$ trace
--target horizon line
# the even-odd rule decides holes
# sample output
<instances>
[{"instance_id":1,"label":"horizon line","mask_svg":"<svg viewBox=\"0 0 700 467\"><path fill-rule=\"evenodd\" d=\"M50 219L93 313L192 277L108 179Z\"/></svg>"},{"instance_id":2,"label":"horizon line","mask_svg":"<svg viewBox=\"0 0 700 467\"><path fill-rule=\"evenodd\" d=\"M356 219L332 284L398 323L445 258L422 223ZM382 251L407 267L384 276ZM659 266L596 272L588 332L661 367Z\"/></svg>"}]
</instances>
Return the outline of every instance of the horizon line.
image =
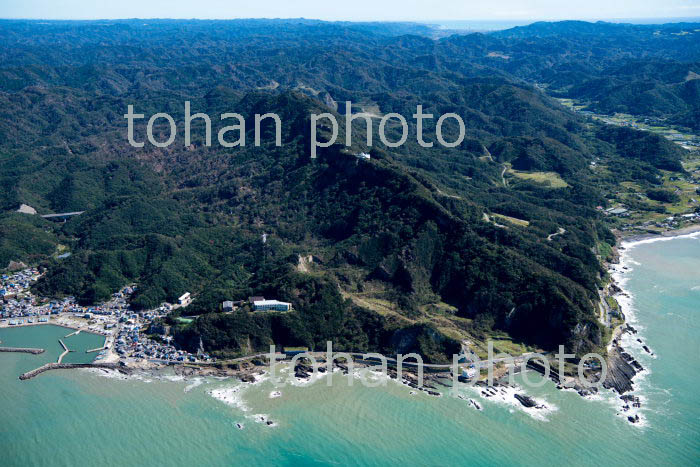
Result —
<instances>
[{"instance_id":1,"label":"horizon line","mask_svg":"<svg viewBox=\"0 0 700 467\"><path fill-rule=\"evenodd\" d=\"M131 17L109 18L63 18L15 17L0 17L2 21L109 21L131 21L135 20L178 21L225 21L248 20L301 20L325 22L332 23L336 22L353 23L406 23L425 24L471 22L557 22L577 21L590 23L599 22L609 22L614 23L629 22L637 20L658 21L676 20L668 23L700 22L700 16L692 16L688 17L676 16L650 17L644 15L637 17L601 17L579 18L478 18L452 19L365 19L361 20L337 19L325 19L305 17L234 17L222 18L178 17ZM666 24L664 23L629 23L633 24Z\"/></svg>"}]
</instances>

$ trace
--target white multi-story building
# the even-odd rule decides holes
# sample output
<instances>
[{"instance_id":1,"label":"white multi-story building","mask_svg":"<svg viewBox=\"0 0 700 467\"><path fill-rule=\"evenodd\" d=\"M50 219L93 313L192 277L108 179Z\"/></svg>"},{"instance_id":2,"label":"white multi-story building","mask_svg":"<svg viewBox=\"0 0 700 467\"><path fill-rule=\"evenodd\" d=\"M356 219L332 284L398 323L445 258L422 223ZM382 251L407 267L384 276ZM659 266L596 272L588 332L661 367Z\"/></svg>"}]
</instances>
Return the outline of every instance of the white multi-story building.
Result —
<instances>
[{"instance_id":1,"label":"white multi-story building","mask_svg":"<svg viewBox=\"0 0 700 467\"><path fill-rule=\"evenodd\" d=\"M277 300L257 300L253 302L253 309L256 311L287 311L291 310L291 304L286 302L282 302Z\"/></svg>"},{"instance_id":2,"label":"white multi-story building","mask_svg":"<svg viewBox=\"0 0 700 467\"><path fill-rule=\"evenodd\" d=\"M190 304L191 300L191 294L188 292L179 297L178 302L180 306L186 306Z\"/></svg>"}]
</instances>

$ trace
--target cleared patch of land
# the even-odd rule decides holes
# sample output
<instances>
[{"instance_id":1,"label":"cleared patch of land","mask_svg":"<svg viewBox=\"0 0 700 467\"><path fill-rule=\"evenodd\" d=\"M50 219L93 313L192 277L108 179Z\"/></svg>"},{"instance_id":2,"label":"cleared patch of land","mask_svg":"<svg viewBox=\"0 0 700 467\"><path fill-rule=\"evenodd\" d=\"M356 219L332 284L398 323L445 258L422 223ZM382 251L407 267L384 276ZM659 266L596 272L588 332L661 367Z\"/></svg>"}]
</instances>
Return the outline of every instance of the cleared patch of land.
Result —
<instances>
[{"instance_id":1,"label":"cleared patch of land","mask_svg":"<svg viewBox=\"0 0 700 467\"><path fill-rule=\"evenodd\" d=\"M495 213L491 215L499 220L503 220L518 226L527 227L530 225L529 221L505 215L499 214L495 214Z\"/></svg>"},{"instance_id":2,"label":"cleared patch of land","mask_svg":"<svg viewBox=\"0 0 700 467\"><path fill-rule=\"evenodd\" d=\"M552 188L564 188L569 186L561 177L557 172L527 172L510 169L506 172L518 178L528 180L546 185Z\"/></svg>"}]
</instances>

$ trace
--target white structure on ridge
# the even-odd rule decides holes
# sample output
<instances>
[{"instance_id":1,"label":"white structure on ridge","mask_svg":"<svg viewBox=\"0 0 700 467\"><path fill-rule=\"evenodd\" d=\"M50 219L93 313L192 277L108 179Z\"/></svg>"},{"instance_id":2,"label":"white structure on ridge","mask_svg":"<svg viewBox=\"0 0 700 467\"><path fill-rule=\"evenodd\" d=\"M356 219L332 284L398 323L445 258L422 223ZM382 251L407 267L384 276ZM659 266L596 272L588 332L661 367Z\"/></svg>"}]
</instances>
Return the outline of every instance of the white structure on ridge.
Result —
<instances>
[{"instance_id":1,"label":"white structure on ridge","mask_svg":"<svg viewBox=\"0 0 700 467\"><path fill-rule=\"evenodd\" d=\"M282 302L277 300L257 300L253 302L253 309L256 311L289 311L291 308L291 304L286 302Z\"/></svg>"}]
</instances>

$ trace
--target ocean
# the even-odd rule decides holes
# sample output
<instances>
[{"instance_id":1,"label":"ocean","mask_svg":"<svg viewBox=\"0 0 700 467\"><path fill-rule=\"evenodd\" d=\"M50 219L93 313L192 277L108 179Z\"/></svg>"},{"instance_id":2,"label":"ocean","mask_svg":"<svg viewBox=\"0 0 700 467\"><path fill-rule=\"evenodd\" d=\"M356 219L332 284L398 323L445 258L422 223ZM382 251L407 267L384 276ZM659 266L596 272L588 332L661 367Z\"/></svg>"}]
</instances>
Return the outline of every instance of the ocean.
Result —
<instances>
[{"instance_id":1,"label":"ocean","mask_svg":"<svg viewBox=\"0 0 700 467\"><path fill-rule=\"evenodd\" d=\"M50 371L28 381L18 381L18 374L57 358L61 351L57 340L69 332L51 325L0 330L2 345L44 347L48 351L43 355L0 354L0 442L3 466L54 465L86 466L231 465L446 465L620 465L624 466L697 465L700 461L700 294L700 238L696 236L627 245L615 276L630 296L622 299L623 310L639 334L624 336L625 346L647 370L636 379L634 394L642 397L641 422L632 426L620 410L621 401L610 392L587 400L572 392L557 390L550 380L538 388L527 388L527 393L547 406L547 410L523 409L509 393L491 401L465 389L466 400L446 396L437 398L391 381L385 387L365 388L356 379L351 387L343 374L335 373L332 388L323 379L301 387L285 386L278 398L270 381L264 378L252 384L229 380L146 375L126 377L100 370ZM82 333L64 340L72 350L65 361L87 361L92 357L83 350L101 345L103 337ZM484 408L478 412L467 402L471 396ZM654 355L644 352L637 338L649 346ZM528 378L536 382L539 376L528 372Z\"/></svg>"}]
</instances>

